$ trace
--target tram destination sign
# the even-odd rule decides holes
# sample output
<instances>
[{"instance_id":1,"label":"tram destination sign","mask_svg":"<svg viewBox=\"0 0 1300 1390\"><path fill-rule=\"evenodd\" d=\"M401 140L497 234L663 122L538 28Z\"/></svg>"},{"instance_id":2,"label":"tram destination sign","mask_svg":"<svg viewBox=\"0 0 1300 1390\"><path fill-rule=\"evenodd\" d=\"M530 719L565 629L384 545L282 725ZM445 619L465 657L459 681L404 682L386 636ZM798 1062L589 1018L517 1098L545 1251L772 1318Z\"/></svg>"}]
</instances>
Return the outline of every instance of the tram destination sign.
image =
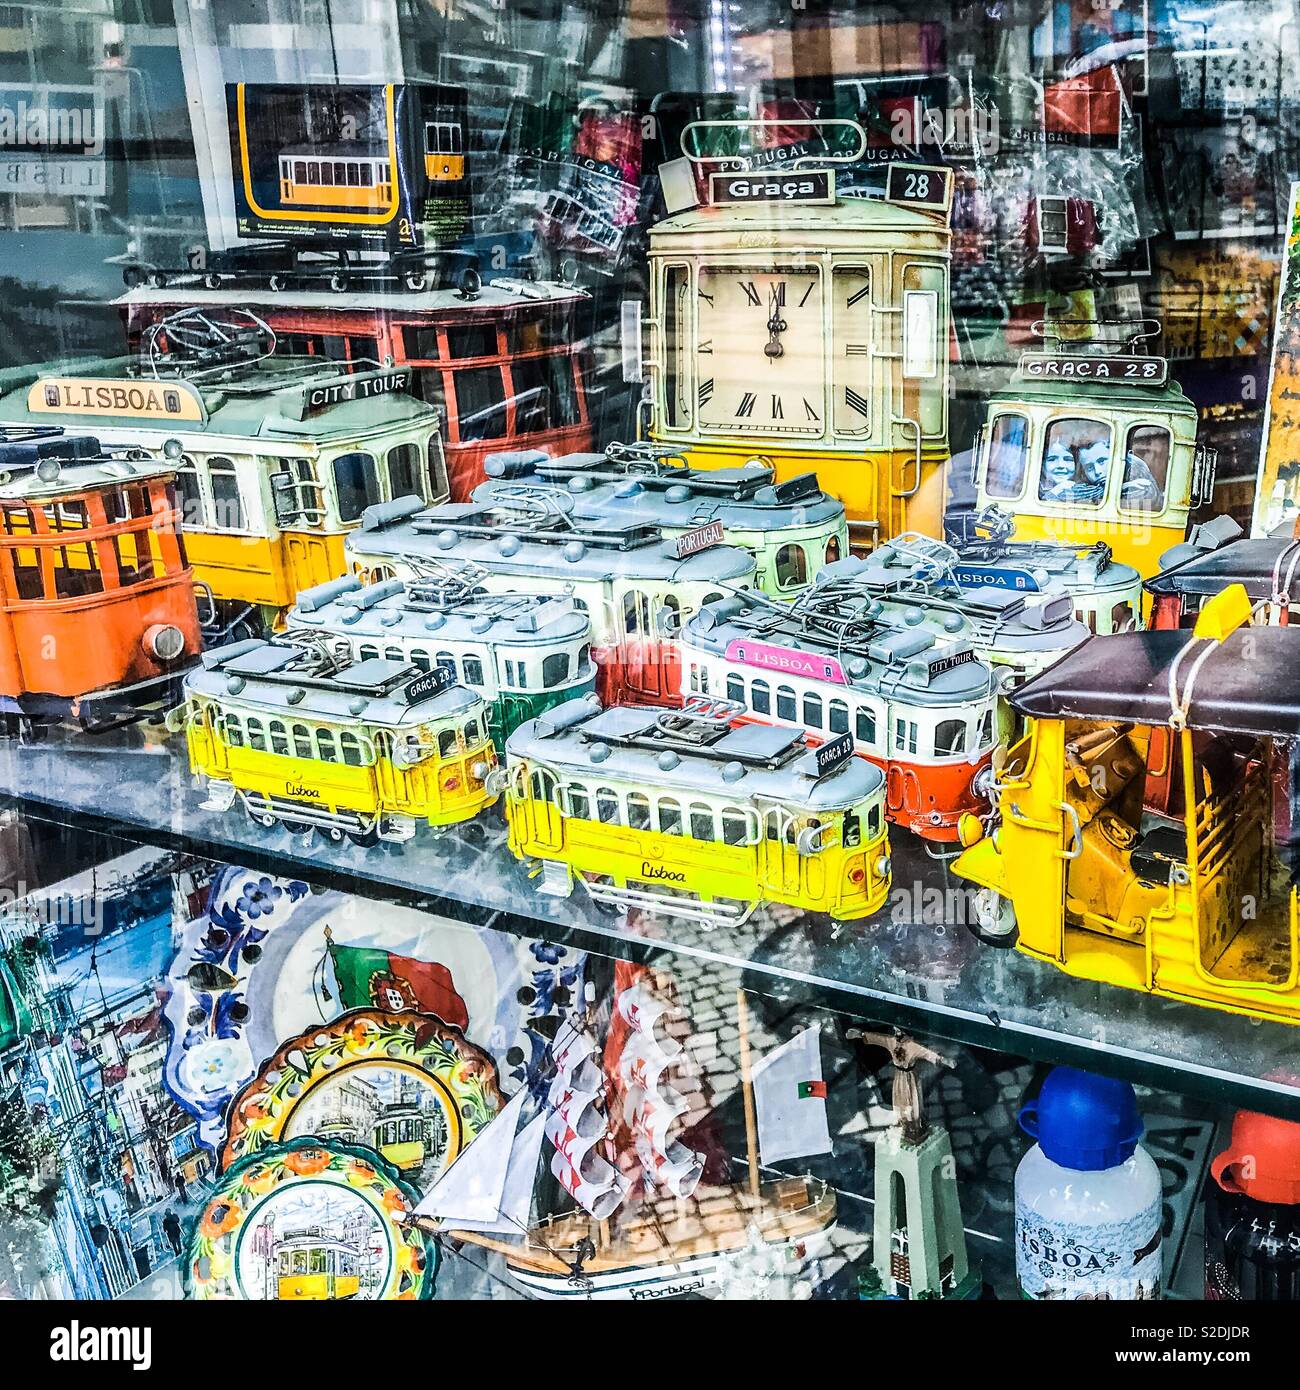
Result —
<instances>
[{"instance_id":1,"label":"tram destination sign","mask_svg":"<svg viewBox=\"0 0 1300 1390\"><path fill-rule=\"evenodd\" d=\"M455 675L449 667L439 665L411 680L402 690L407 705L413 705L434 697L455 684Z\"/></svg>"},{"instance_id":2,"label":"tram destination sign","mask_svg":"<svg viewBox=\"0 0 1300 1390\"><path fill-rule=\"evenodd\" d=\"M995 589L1016 592L1037 592L1040 586L1033 574L1025 569L1013 566L957 565L953 567L953 576L959 587L974 589Z\"/></svg>"},{"instance_id":3,"label":"tram destination sign","mask_svg":"<svg viewBox=\"0 0 1300 1390\"><path fill-rule=\"evenodd\" d=\"M1168 363L1164 358L1126 355L1096 356L1080 356L1039 353L1024 353L1019 359L1019 371L1022 378L1163 386L1168 381Z\"/></svg>"},{"instance_id":4,"label":"tram destination sign","mask_svg":"<svg viewBox=\"0 0 1300 1390\"><path fill-rule=\"evenodd\" d=\"M753 172L713 173L710 177L710 197L713 204L732 205L746 205L770 203L805 203L829 205L835 202L834 171L829 169L801 170L785 168L777 171Z\"/></svg>"},{"instance_id":5,"label":"tram destination sign","mask_svg":"<svg viewBox=\"0 0 1300 1390\"><path fill-rule=\"evenodd\" d=\"M970 646L958 651L942 654L931 658L927 663L928 677L931 681L944 674L959 667L972 662L976 659L974 650Z\"/></svg>"},{"instance_id":6,"label":"tram destination sign","mask_svg":"<svg viewBox=\"0 0 1300 1390\"><path fill-rule=\"evenodd\" d=\"M847 762L854 755L854 745L852 735L845 733L815 748L817 774L822 777Z\"/></svg>"},{"instance_id":7,"label":"tram destination sign","mask_svg":"<svg viewBox=\"0 0 1300 1390\"><path fill-rule=\"evenodd\" d=\"M683 559L723 542L724 536L723 525L720 520L715 520L683 533L676 538L674 548L676 558Z\"/></svg>"},{"instance_id":8,"label":"tram destination sign","mask_svg":"<svg viewBox=\"0 0 1300 1390\"><path fill-rule=\"evenodd\" d=\"M946 167L893 162L888 165L886 176L885 202L920 208L930 211L946 212L951 205L953 178L952 170Z\"/></svg>"},{"instance_id":9,"label":"tram destination sign","mask_svg":"<svg viewBox=\"0 0 1300 1390\"><path fill-rule=\"evenodd\" d=\"M345 402L373 399L381 396L410 391L411 373L406 369L373 374L341 377L321 384L307 384L302 389L302 415L326 409Z\"/></svg>"},{"instance_id":10,"label":"tram destination sign","mask_svg":"<svg viewBox=\"0 0 1300 1390\"><path fill-rule=\"evenodd\" d=\"M185 382L171 379L62 377L42 377L29 388L26 407L30 413L102 417L117 417L164 422L203 424L208 417L202 396Z\"/></svg>"}]
</instances>

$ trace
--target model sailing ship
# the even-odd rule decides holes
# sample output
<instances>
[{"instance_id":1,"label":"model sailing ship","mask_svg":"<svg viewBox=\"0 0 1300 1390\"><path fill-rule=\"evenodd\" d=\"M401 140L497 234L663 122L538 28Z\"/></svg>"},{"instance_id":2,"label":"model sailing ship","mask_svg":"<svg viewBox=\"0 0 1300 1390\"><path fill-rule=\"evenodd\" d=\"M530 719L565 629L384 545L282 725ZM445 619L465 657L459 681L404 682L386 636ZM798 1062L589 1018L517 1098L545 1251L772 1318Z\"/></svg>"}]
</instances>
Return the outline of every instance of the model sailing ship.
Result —
<instances>
[{"instance_id":1,"label":"model sailing ship","mask_svg":"<svg viewBox=\"0 0 1300 1390\"><path fill-rule=\"evenodd\" d=\"M657 991L647 970L628 985L628 970L616 984L614 1010L603 1050L592 1025L590 1009L564 1021L552 1046L555 1073L538 1114L521 1126L527 1092L520 1092L431 1189L415 1213L418 1223L455 1241L472 1243L503 1254L509 1274L537 1297L645 1300L699 1293L723 1283L730 1260L753 1248L755 1241L786 1254L793 1267L824 1252L837 1215L834 1189L809 1176L761 1180L744 1002L740 1000L742 1078L749 1171L747 1184L704 1184L704 1158L678 1138L689 1107L673 1084L683 1050L670 1031L676 1009ZM574 1210L529 1222L533 1181L544 1143L551 1146L550 1171L576 1204Z\"/></svg>"}]
</instances>

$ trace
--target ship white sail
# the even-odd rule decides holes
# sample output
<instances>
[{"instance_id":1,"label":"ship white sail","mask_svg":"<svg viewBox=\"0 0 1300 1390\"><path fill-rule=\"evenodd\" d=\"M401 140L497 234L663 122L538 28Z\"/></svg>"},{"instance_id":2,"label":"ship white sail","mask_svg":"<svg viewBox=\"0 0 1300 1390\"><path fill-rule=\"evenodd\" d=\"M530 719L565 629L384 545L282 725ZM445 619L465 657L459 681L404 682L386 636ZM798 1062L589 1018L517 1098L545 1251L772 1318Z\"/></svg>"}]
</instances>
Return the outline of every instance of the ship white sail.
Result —
<instances>
[{"instance_id":1,"label":"ship white sail","mask_svg":"<svg viewBox=\"0 0 1300 1390\"><path fill-rule=\"evenodd\" d=\"M520 1090L435 1182L414 1212L418 1215L440 1218L448 1227L494 1234L522 1235L528 1226L535 1176L544 1135L546 1115L540 1112L521 1129L519 1123L528 1091Z\"/></svg>"},{"instance_id":2,"label":"ship white sail","mask_svg":"<svg viewBox=\"0 0 1300 1390\"><path fill-rule=\"evenodd\" d=\"M670 1002L656 992L647 973L617 995L616 1009L629 1028L616 1060L616 1092L621 1094L621 1118L630 1133L647 1187L657 1187L679 1198L693 1195L703 1175L703 1158L672 1136L680 1118L690 1108L671 1085L670 1070L679 1063L683 1049L669 1029L678 1014Z\"/></svg>"},{"instance_id":3,"label":"ship white sail","mask_svg":"<svg viewBox=\"0 0 1300 1390\"><path fill-rule=\"evenodd\" d=\"M604 1097L604 1077L596 1058L596 1046L590 1035L566 1019L558 1031L551 1051L557 1069L548 1096L550 1110L545 1123L545 1134L555 1148L550 1171L585 1211L601 1220L607 1219L625 1201L628 1186L625 1179L600 1151L611 1138L601 1102Z\"/></svg>"}]
</instances>

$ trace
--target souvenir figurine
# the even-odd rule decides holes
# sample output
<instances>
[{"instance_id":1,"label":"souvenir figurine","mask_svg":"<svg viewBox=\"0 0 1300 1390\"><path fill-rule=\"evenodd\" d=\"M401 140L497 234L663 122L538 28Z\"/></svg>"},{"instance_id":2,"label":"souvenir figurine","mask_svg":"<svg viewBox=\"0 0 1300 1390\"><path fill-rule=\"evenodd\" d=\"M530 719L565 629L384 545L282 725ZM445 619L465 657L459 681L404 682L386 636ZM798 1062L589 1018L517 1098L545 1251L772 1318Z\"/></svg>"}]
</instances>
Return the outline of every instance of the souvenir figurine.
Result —
<instances>
[{"instance_id":1,"label":"souvenir figurine","mask_svg":"<svg viewBox=\"0 0 1300 1390\"><path fill-rule=\"evenodd\" d=\"M884 775L854 755L847 733L813 750L800 732L733 723L740 710L724 701L695 696L682 710L622 706L603 710L592 701L570 701L518 728L508 741L507 817L512 852L536 866L540 892L567 897L577 882L598 905L614 912L634 906L710 926L742 923L762 902L781 902L844 920L860 919L878 910L889 894L890 866L884 815Z\"/></svg>"},{"instance_id":2,"label":"souvenir figurine","mask_svg":"<svg viewBox=\"0 0 1300 1390\"><path fill-rule=\"evenodd\" d=\"M139 460L126 449L106 450L97 439L48 428L0 428L0 580L5 616L0 652L0 702L8 713L24 716L75 716L88 726L135 715L144 707L171 704L185 668L199 654L200 634L193 575L180 540L174 469L165 461Z\"/></svg>"},{"instance_id":3,"label":"souvenir figurine","mask_svg":"<svg viewBox=\"0 0 1300 1390\"><path fill-rule=\"evenodd\" d=\"M197 578L213 599L215 626L243 620L252 606L260 611L254 627L277 620L299 590L345 573L342 540L370 504L414 496L425 502L443 501L448 493L437 411L408 395L410 372L359 362L351 373L334 362L285 361L269 356L275 342L264 324L245 312L219 325L196 313L161 324L144 367L123 359L93 365L19 367L0 373L0 424L32 429L52 425L94 429L106 444L135 447L176 474L186 545Z\"/></svg>"},{"instance_id":4,"label":"souvenir figurine","mask_svg":"<svg viewBox=\"0 0 1300 1390\"><path fill-rule=\"evenodd\" d=\"M1300 628L1249 625L1253 605L1240 585L1227 588L1204 605L1193 628L1126 633L1091 639L1008 697L1027 722L1026 736L1007 752L993 784L994 811L984 824L962 824L963 851L952 871L974 886L975 934L1020 950L1075 975L1255 1017L1300 1022L1300 908L1289 867L1295 835L1291 768L1300 727Z\"/></svg>"},{"instance_id":5,"label":"souvenir figurine","mask_svg":"<svg viewBox=\"0 0 1300 1390\"><path fill-rule=\"evenodd\" d=\"M696 121L681 132L682 159L661 168L671 215L650 229L650 318L655 325L650 376L651 437L682 451L690 467L736 469L755 457L771 464L780 480L810 471L846 506L853 545L865 547L910 531L941 535L944 467L948 458L950 169L890 163L883 197L844 196L837 188L837 164L854 163L866 148L867 136L852 120ZM819 157L802 147L798 167L758 168L785 140L830 141L843 135L856 146ZM705 146L727 140L725 162Z\"/></svg>"}]
</instances>

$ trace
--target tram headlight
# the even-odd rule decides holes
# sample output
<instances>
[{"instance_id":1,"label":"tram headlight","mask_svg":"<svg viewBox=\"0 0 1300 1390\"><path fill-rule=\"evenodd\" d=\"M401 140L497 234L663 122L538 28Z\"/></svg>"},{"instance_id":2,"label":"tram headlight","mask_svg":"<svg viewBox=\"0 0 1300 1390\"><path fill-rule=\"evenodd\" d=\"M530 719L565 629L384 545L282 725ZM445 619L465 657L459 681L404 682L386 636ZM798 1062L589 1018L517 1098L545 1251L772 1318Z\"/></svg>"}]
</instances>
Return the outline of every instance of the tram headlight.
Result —
<instances>
[{"instance_id":1,"label":"tram headlight","mask_svg":"<svg viewBox=\"0 0 1300 1390\"><path fill-rule=\"evenodd\" d=\"M185 653L185 638L183 632L172 624L156 624L149 627L145 632L142 639L142 645L146 653L160 662L175 662Z\"/></svg>"},{"instance_id":2,"label":"tram headlight","mask_svg":"<svg viewBox=\"0 0 1300 1390\"><path fill-rule=\"evenodd\" d=\"M877 875L882 879L888 878L891 872L892 865L889 854L881 854L876 860L873 867Z\"/></svg>"},{"instance_id":3,"label":"tram headlight","mask_svg":"<svg viewBox=\"0 0 1300 1390\"><path fill-rule=\"evenodd\" d=\"M470 772L474 780L481 783L485 781L490 771L489 765L484 760L477 760L471 765Z\"/></svg>"}]
</instances>

